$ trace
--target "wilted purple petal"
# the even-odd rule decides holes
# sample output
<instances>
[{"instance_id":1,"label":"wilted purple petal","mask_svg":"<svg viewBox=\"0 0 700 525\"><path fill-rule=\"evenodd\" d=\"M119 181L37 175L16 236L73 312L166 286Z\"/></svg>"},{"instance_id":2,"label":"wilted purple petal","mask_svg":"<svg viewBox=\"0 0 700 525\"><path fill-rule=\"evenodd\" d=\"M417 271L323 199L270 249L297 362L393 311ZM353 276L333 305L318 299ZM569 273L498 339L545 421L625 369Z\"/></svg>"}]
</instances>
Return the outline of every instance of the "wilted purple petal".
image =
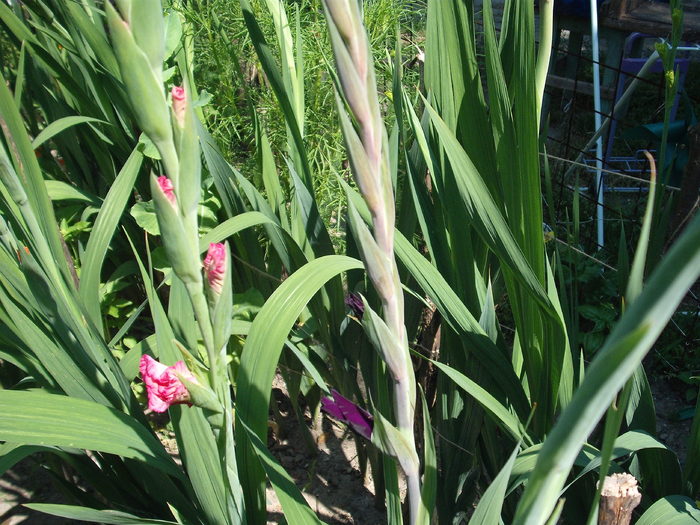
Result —
<instances>
[{"instance_id":1,"label":"wilted purple petal","mask_svg":"<svg viewBox=\"0 0 700 525\"><path fill-rule=\"evenodd\" d=\"M371 414L348 399L339 394L336 390L332 390L332 399L329 397L322 398L322 410L332 417L347 424L356 432L370 441L373 429L373 418Z\"/></svg>"},{"instance_id":2,"label":"wilted purple petal","mask_svg":"<svg viewBox=\"0 0 700 525\"><path fill-rule=\"evenodd\" d=\"M343 420L343 414L339 407L334 400L330 397L321 397L321 409L329 415L335 419L339 420Z\"/></svg>"},{"instance_id":3,"label":"wilted purple petal","mask_svg":"<svg viewBox=\"0 0 700 525\"><path fill-rule=\"evenodd\" d=\"M363 316L364 312L364 305L360 295L355 293L351 293L346 296L344 301L347 306L351 309L353 313L357 318L361 320Z\"/></svg>"}]
</instances>

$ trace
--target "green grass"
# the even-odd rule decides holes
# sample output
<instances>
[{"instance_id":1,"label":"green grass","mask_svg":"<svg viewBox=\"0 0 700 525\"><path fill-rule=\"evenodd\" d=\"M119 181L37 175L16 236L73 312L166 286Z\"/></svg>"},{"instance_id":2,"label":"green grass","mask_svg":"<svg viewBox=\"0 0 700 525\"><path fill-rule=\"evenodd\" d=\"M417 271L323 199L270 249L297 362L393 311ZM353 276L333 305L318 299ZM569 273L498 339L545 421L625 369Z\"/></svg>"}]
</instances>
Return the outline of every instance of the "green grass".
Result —
<instances>
[{"instance_id":1,"label":"green grass","mask_svg":"<svg viewBox=\"0 0 700 525\"><path fill-rule=\"evenodd\" d=\"M226 158L251 180L259 176L255 155L255 125L251 113L252 109L267 134L279 169L286 172L285 161L287 137L282 112L257 59L243 20L240 4L237 0L194 0L184 8L183 13L194 29L194 45L196 60L194 72L198 88L212 94L211 102L205 107L205 116L212 134L218 141ZM305 140L311 167L315 175L314 185L323 219L331 228L338 225L339 211L345 207L344 195L333 172L346 172L345 153L337 115L333 83L327 67L332 61L330 42L320 0L286 0L284 4L293 32L297 15L300 23L304 59L305 121ZM394 50L397 31L406 40L413 40L416 29L421 27L422 5L406 0L375 0L365 3L365 19L373 52L377 58L378 90L385 109L391 109L392 105L388 95L391 90L391 76L385 50ZM261 0L253 0L252 4L267 40L274 41L273 23ZM406 76L407 90L415 90L420 82L416 65ZM414 47L406 50L409 62L418 51Z\"/></svg>"}]
</instances>

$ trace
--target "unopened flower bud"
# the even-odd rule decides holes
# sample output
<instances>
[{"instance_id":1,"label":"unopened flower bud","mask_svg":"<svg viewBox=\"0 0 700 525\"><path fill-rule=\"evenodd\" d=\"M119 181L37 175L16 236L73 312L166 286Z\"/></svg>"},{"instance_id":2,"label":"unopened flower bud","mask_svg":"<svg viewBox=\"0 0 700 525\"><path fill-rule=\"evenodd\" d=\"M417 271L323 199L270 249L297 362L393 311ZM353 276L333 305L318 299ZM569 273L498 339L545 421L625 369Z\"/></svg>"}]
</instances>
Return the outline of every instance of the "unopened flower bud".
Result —
<instances>
[{"instance_id":1,"label":"unopened flower bud","mask_svg":"<svg viewBox=\"0 0 700 525\"><path fill-rule=\"evenodd\" d=\"M227 268L227 257L225 245L221 243L211 243L206 256L203 262L204 272L210 287L216 294L220 294L223 288L225 275Z\"/></svg>"},{"instance_id":2,"label":"unopened flower bud","mask_svg":"<svg viewBox=\"0 0 700 525\"><path fill-rule=\"evenodd\" d=\"M175 86L171 88L172 105L173 111L177 123L180 128L184 128L185 122L185 114L187 107L187 103L185 89L180 86Z\"/></svg>"},{"instance_id":3,"label":"unopened flower bud","mask_svg":"<svg viewBox=\"0 0 700 525\"><path fill-rule=\"evenodd\" d=\"M364 312L364 304L359 294L351 293L346 296L344 301L346 306L348 306L352 312L354 316L360 320L362 320Z\"/></svg>"},{"instance_id":4,"label":"unopened flower bud","mask_svg":"<svg viewBox=\"0 0 700 525\"><path fill-rule=\"evenodd\" d=\"M174 193L174 188L172 182L168 177L164 176L159 176L157 179L158 185L168 200L174 207L176 204L176 197Z\"/></svg>"}]
</instances>

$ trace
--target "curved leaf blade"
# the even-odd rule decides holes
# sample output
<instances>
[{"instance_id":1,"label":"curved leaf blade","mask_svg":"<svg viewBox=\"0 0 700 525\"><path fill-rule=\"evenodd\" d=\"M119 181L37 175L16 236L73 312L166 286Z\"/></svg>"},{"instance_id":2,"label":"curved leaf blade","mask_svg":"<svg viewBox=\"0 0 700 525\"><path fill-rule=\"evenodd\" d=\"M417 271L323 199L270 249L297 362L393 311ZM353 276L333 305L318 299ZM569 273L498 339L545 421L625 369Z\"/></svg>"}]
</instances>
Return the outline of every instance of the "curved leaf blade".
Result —
<instances>
[{"instance_id":1,"label":"curved leaf blade","mask_svg":"<svg viewBox=\"0 0 700 525\"><path fill-rule=\"evenodd\" d=\"M97 122L104 124L108 122L92 117L80 116L67 116L54 121L41 131L32 142L32 148L37 149L46 142L63 131L73 126L84 123Z\"/></svg>"},{"instance_id":2,"label":"curved leaf blade","mask_svg":"<svg viewBox=\"0 0 700 525\"><path fill-rule=\"evenodd\" d=\"M309 301L329 280L343 272L362 268L362 263L355 259L338 255L322 257L309 262L285 280L267 301L253 322L243 352L238 378L236 408L237 421L245 421L256 435L261 438L265 436L272 381L281 352L290 330ZM239 470L242 484L248 487L247 509L250 513L255 509L264 509L264 495L262 489L264 474L254 451L242 426L237 426L237 451Z\"/></svg>"},{"instance_id":3,"label":"curved leaf blade","mask_svg":"<svg viewBox=\"0 0 700 525\"><path fill-rule=\"evenodd\" d=\"M142 163L143 156L135 149L130 156L112 185L101 207L89 238L82 262L80 285L80 294L83 304L93 323L97 327L102 327L99 295L100 275L104 259L110 243L131 193Z\"/></svg>"},{"instance_id":4,"label":"curved leaf blade","mask_svg":"<svg viewBox=\"0 0 700 525\"><path fill-rule=\"evenodd\" d=\"M639 519L635 525L690 525L700 523L700 510L695 502L691 499L687 497L678 495L673 495L661 499L655 502Z\"/></svg>"},{"instance_id":5,"label":"curved leaf blade","mask_svg":"<svg viewBox=\"0 0 700 525\"><path fill-rule=\"evenodd\" d=\"M285 517L288 523L296 523L310 525L322 523L306 502L291 478L277 461L260 439L246 424L239 419L239 423L245 430L272 485L283 509Z\"/></svg>"},{"instance_id":6,"label":"curved leaf blade","mask_svg":"<svg viewBox=\"0 0 700 525\"><path fill-rule=\"evenodd\" d=\"M85 449L119 455L123 457L137 459L176 477L184 476L152 433L128 415L103 405L89 401L40 392L1 390L0 395L0 440L21 444Z\"/></svg>"},{"instance_id":7,"label":"curved leaf blade","mask_svg":"<svg viewBox=\"0 0 700 525\"><path fill-rule=\"evenodd\" d=\"M55 516L82 521L118 525L177 525L177 522L145 518L141 518L127 513L111 510L101 510L70 505L54 504L25 504L24 506L30 509Z\"/></svg>"}]
</instances>

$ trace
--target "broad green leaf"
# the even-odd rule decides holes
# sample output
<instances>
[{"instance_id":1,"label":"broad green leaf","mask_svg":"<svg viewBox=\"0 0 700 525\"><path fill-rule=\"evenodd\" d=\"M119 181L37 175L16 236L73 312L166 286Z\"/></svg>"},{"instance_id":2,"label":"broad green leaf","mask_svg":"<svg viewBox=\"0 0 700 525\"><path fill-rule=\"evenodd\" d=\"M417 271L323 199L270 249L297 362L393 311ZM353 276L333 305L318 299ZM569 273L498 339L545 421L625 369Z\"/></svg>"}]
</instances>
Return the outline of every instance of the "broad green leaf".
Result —
<instances>
[{"instance_id":1,"label":"broad green leaf","mask_svg":"<svg viewBox=\"0 0 700 525\"><path fill-rule=\"evenodd\" d=\"M16 175L28 201L27 205L23 207L23 213L31 208L32 219L41 231L32 232L35 237L41 236L41 239L33 239L42 253L38 256L43 259L43 264L50 266L45 269L52 274L56 267L61 273L66 282L72 282L72 276L66 262L54 212L36 156L32 147L19 111L15 104L4 77L0 73L0 114L3 120L3 130L12 152ZM57 274L53 278L60 279ZM2 5L4 11L7 6Z\"/></svg>"},{"instance_id":2,"label":"broad green leaf","mask_svg":"<svg viewBox=\"0 0 700 525\"><path fill-rule=\"evenodd\" d=\"M227 216L232 217L246 211L244 204L236 186L232 184L233 180L234 170L227 162L220 150L214 138L197 118L196 122L198 129L200 144L207 168L213 178L218 195L222 199L222 203L226 212Z\"/></svg>"},{"instance_id":3,"label":"broad green leaf","mask_svg":"<svg viewBox=\"0 0 700 525\"><path fill-rule=\"evenodd\" d=\"M32 148L36 150L46 142L66 129L79 124L93 122L98 122L104 124L108 124L104 121L96 118L83 116L68 116L55 121L47 126L36 136L32 142Z\"/></svg>"},{"instance_id":4,"label":"broad green leaf","mask_svg":"<svg viewBox=\"0 0 700 525\"><path fill-rule=\"evenodd\" d=\"M71 2L65 3L66 14L75 25L75 29L87 41L90 51L94 52L101 66L108 70L110 74L118 78L119 76L119 70L115 55L103 29L100 24L101 19L90 17L87 11L90 7Z\"/></svg>"},{"instance_id":5,"label":"broad green leaf","mask_svg":"<svg viewBox=\"0 0 700 525\"><path fill-rule=\"evenodd\" d=\"M152 433L130 416L103 405L89 401L40 392L0 390L0 440L21 444L85 449L113 454L128 458L138 459L173 476L183 477L182 473Z\"/></svg>"},{"instance_id":6,"label":"broad green leaf","mask_svg":"<svg viewBox=\"0 0 700 525\"><path fill-rule=\"evenodd\" d=\"M690 484L691 490L697 495L700 491L700 391L696 403L695 411L687 444L688 455L687 455L685 468L683 473L685 484Z\"/></svg>"},{"instance_id":7,"label":"broad green leaf","mask_svg":"<svg viewBox=\"0 0 700 525\"><path fill-rule=\"evenodd\" d=\"M304 237L304 241L309 243L316 255L328 255L334 253L332 242L327 229L320 216L317 204L311 192L302 181L297 174L293 165L288 161L288 166L294 187L294 199L293 207L295 207L297 214L296 218L300 223L303 229Z\"/></svg>"},{"instance_id":8,"label":"broad green leaf","mask_svg":"<svg viewBox=\"0 0 700 525\"><path fill-rule=\"evenodd\" d=\"M306 502L291 478L277 461L260 439L240 418L237 422L245 429L250 442L254 448L258 458L268 477L282 506L286 522L291 523L309 525L322 523Z\"/></svg>"},{"instance_id":9,"label":"broad green leaf","mask_svg":"<svg viewBox=\"0 0 700 525\"><path fill-rule=\"evenodd\" d=\"M687 497L679 495L673 495L661 499L657 501L643 513L636 523L636 525L694 525L700 523L700 511L696 502Z\"/></svg>"},{"instance_id":10,"label":"broad green leaf","mask_svg":"<svg viewBox=\"0 0 700 525\"><path fill-rule=\"evenodd\" d=\"M312 178L307 155L307 150L303 138L303 129L300 128L297 116L295 93L290 93L285 84L282 72L274 59L273 53L265 38L251 6L249 0L240 0L244 19L252 42L263 69L277 98L286 122L290 136L289 144L292 150L292 156L298 156L300 162L295 162L296 167L300 170L300 176L305 186L311 191L313 187Z\"/></svg>"},{"instance_id":11,"label":"broad green leaf","mask_svg":"<svg viewBox=\"0 0 700 525\"><path fill-rule=\"evenodd\" d=\"M521 427L520 420L486 390L475 382L457 370L445 364L434 360L430 360L433 364L449 377L461 388L474 398L495 421L500 426L516 440L520 440L526 435Z\"/></svg>"},{"instance_id":12,"label":"broad green leaf","mask_svg":"<svg viewBox=\"0 0 700 525\"><path fill-rule=\"evenodd\" d=\"M638 297L642 290L652 225L656 190L656 173L655 166L651 166L655 169L651 170L652 178L649 190L644 216L642 222L642 227L629 276L625 296L625 300L627 304L632 303ZM654 162L649 152L645 152L652 163Z\"/></svg>"},{"instance_id":13,"label":"broad green leaf","mask_svg":"<svg viewBox=\"0 0 700 525\"><path fill-rule=\"evenodd\" d=\"M502 469L481 497L480 501L469 522L469 525L498 525L501 521L501 513L511 472L520 448L519 443Z\"/></svg>"},{"instance_id":14,"label":"broad green leaf","mask_svg":"<svg viewBox=\"0 0 700 525\"><path fill-rule=\"evenodd\" d=\"M54 504L25 504L24 506L30 509L51 515L75 520L105 524L124 525L177 525L177 522L160 520L154 519L142 518L123 512L112 510L101 510L70 505Z\"/></svg>"},{"instance_id":15,"label":"broad green leaf","mask_svg":"<svg viewBox=\"0 0 700 525\"><path fill-rule=\"evenodd\" d=\"M324 393L329 394L331 393L321 374L311 361L307 355L294 344L288 341L287 340L286 346L290 349L306 370L316 384Z\"/></svg>"},{"instance_id":16,"label":"broad green leaf","mask_svg":"<svg viewBox=\"0 0 700 525\"><path fill-rule=\"evenodd\" d=\"M26 57L26 48L27 44L23 41L21 45L17 67L14 98L15 104L17 107L21 107L22 98L25 81ZM0 18L3 16L0 13Z\"/></svg>"},{"instance_id":17,"label":"broad green leaf","mask_svg":"<svg viewBox=\"0 0 700 525\"><path fill-rule=\"evenodd\" d=\"M0 475L4 474L7 470L11 468L20 461L36 452L51 450L51 447L28 445L24 445L7 442L0 445Z\"/></svg>"},{"instance_id":18,"label":"broad green leaf","mask_svg":"<svg viewBox=\"0 0 700 525\"><path fill-rule=\"evenodd\" d=\"M145 231L151 235L156 236L160 235L160 231L154 206L153 201L142 201L136 203L131 208L130 213L140 227Z\"/></svg>"},{"instance_id":19,"label":"broad green leaf","mask_svg":"<svg viewBox=\"0 0 700 525\"><path fill-rule=\"evenodd\" d=\"M266 224L276 224L270 219L260 212L254 211L249 211L226 220L217 226L200 239L200 252L206 251L210 243L215 243L222 242L240 231L254 226Z\"/></svg>"},{"instance_id":20,"label":"broad green leaf","mask_svg":"<svg viewBox=\"0 0 700 525\"><path fill-rule=\"evenodd\" d=\"M311 261L291 275L272 295L255 318L244 347L238 378L236 406L236 416L247 423L252 431L259 437L265 437L267 425L267 410L270 400L272 382L281 351L289 332L306 305L327 281L345 271L362 268L362 264L355 259L342 256L326 256ZM261 490L264 477L255 454L246 443L247 435L237 428L237 455L242 484L248 488L247 510L264 508L264 499Z\"/></svg>"},{"instance_id":21,"label":"broad green leaf","mask_svg":"<svg viewBox=\"0 0 700 525\"><path fill-rule=\"evenodd\" d=\"M269 142L267 135L262 129L258 129L259 161L264 187L272 208L284 229L289 232L289 220L286 209L284 192L281 186L279 176L275 164L275 160Z\"/></svg>"},{"instance_id":22,"label":"broad green leaf","mask_svg":"<svg viewBox=\"0 0 700 525\"><path fill-rule=\"evenodd\" d=\"M11 330L25 345L51 375L52 379L69 396L92 401L106 405L110 404L106 395L110 392L108 388L99 388L89 377L100 376L95 364L78 348L71 356L64 347L55 341L46 325L31 317L0 289L0 301L9 317L5 322L5 327Z\"/></svg>"},{"instance_id":23,"label":"broad green leaf","mask_svg":"<svg viewBox=\"0 0 700 525\"><path fill-rule=\"evenodd\" d=\"M482 160L484 165L493 164L494 154L482 85L476 51L473 14L469 12L469 4L452 0L446 0L438 2L429 2L426 27L425 72L426 89L434 94L437 106L451 130L459 135L460 141L468 148L468 154ZM473 102L466 97L471 97Z\"/></svg>"},{"instance_id":24,"label":"broad green leaf","mask_svg":"<svg viewBox=\"0 0 700 525\"><path fill-rule=\"evenodd\" d=\"M87 203L97 207L101 204L100 199L78 187L71 185L61 181L47 180L45 182L47 191L50 199L53 201L78 201Z\"/></svg>"},{"instance_id":25,"label":"broad green leaf","mask_svg":"<svg viewBox=\"0 0 700 525\"><path fill-rule=\"evenodd\" d=\"M556 318L556 315L544 288L515 240L506 220L473 163L440 116L426 101L426 107L431 117L431 121L437 132L451 164L462 200L474 221L482 238L512 272L515 278L528 289L533 298L542 306L544 311Z\"/></svg>"},{"instance_id":26,"label":"broad green leaf","mask_svg":"<svg viewBox=\"0 0 700 525\"><path fill-rule=\"evenodd\" d=\"M424 449L423 475L421 493L421 503L417 523L425 525L430 525L432 516L434 512L438 477L437 458L433 433L428 406L426 402L424 393L421 387L420 391L421 405L421 409L423 417L423 451Z\"/></svg>"},{"instance_id":27,"label":"broad green leaf","mask_svg":"<svg viewBox=\"0 0 700 525\"><path fill-rule=\"evenodd\" d=\"M659 449L667 452L673 454L665 445L652 436L643 431L629 431L617 437L614 442L610 455L609 460L615 460L645 449ZM561 495L574 483L590 472L599 468L601 464L601 456L599 451L596 451L594 456L564 489Z\"/></svg>"},{"instance_id":28,"label":"broad green leaf","mask_svg":"<svg viewBox=\"0 0 700 525\"><path fill-rule=\"evenodd\" d=\"M35 36L28 28L12 11L6 4L2 3L0 6L0 18L17 38L22 41L26 41L32 44L38 44Z\"/></svg>"},{"instance_id":29,"label":"broad green leaf","mask_svg":"<svg viewBox=\"0 0 700 525\"><path fill-rule=\"evenodd\" d=\"M80 282L80 295L84 306L95 326L101 328L102 324L99 296L99 289L102 265L114 233L118 226L124 209L132 193L134 184L140 170L143 158L141 154L134 150L114 182L103 202L91 232L82 260L82 266Z\"/></svg>"},{"instance_id":30,"label":"broad green leaf","mask_svg":"<svg viewBox=\"0 0 700 525\"><path fill-rule=\"evenodd\" d=\"M179 11L173 10L165 16L165 49L164 56L166 60L173 55L182 42L182 37L183 29L181 15Z\"/></svg>"},{"instance_id":31,"label":"broad green leaf","mask_svg":"<svg viewBox=\"0 0 700 525\"><path fill-rule=\"evenodd\" d=\"M266 199L260 193L243 175L236 171L233 171L236 179L254 210L263 214L271 221L271 224L263 224L268 237L278 256L286 268L295 268L295 263L305 258L302 253L301 249L289 235L285 236L285 232L280 226L277 218ZM289 238L289 242L285 239Z\"/></svg>"},{"instance_id":32,"label":"broad green leaf","mask_svg":"<svg viewBox=\"0 0 700 525\"><path fill-rule=\"evenodd\" d=\"M123 356L119 362L119 365L125 375L129 380L133 380L139 373L139 365L142 355L147 353L153 356L157 356L158 352L156 346L156 335L151 335L146 338L135 345Z\"/></svg>"}]
</instances>

